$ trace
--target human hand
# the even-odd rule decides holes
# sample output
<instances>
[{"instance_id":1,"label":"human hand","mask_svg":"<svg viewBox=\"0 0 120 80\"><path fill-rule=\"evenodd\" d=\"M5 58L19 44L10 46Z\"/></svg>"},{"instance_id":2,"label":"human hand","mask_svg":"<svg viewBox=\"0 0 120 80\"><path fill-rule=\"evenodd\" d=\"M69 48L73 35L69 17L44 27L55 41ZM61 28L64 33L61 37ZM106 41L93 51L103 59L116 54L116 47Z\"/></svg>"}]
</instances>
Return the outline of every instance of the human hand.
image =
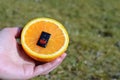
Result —
<instances>
[{"instance_id":1,"label":"human hand","mask_svg":"<svg viewBox=\"0 0 120 80\"><path fill-rule=\"evenodd\" d=\"M29 79L39 75L43 75L47 74L54 69L60 65L60 64L66 56L66 53L65 53L61 56L55 60L54 61L43 64L41 64L41 65L37 63L36 65L36 61L35 61L26 55L21 45L17 43L16 38L20 38L21 32L20 34L21 30L22 29L15 27L17 28L4 28L4 29L0 31L0 78L3 79L14 80L12 79L16 80L20 79L21 80L25 79Z\"/></svg>"}]
</instances>

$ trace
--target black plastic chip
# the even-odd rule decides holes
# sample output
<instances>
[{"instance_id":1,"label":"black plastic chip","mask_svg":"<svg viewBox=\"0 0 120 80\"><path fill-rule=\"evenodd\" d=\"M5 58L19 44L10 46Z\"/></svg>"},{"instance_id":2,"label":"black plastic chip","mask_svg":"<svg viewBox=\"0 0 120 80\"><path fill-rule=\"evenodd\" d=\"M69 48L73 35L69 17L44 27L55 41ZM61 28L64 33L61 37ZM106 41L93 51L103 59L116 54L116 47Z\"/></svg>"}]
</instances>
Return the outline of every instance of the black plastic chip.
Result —
<instances>
[{"instance_id":1,"label":"black plastic chip","mask_svg":"<svg viewBox=\"0 0 120 80\"><path fill-rule=\"evenodd\" d=\"M51 35L52 34L50 34L46 32L42 31L42 32L38 41L37 44L38 45L42 47L46 48L46 46Z\"/></svg>"}]
</instances>

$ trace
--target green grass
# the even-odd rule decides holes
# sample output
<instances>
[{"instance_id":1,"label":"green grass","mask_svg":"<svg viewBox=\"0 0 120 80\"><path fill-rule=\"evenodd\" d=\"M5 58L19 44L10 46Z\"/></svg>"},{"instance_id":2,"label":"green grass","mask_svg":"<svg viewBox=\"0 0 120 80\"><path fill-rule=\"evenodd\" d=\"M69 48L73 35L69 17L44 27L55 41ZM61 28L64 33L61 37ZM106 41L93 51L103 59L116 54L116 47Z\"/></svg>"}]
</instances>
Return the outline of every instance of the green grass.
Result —
<instances>
[{"instance_id":1,"label":"green grass","mask_svg":"<svg viewBox=\"0 0 120 80\"><path fill-rule=\"evenodd\" d=\"M47 17L55 19L61 22L66 28L69 34L70 38L70 42L69 47L67 51L68 56L60 66L49 74L50 75L43 76L39 76L32 79L30 80L120 80L120 60L119 62L120 56L120 0L0 0L0 28L18 26L22 27L29 21L34 18L41 17Z\"/></svg>"}]
</instances>

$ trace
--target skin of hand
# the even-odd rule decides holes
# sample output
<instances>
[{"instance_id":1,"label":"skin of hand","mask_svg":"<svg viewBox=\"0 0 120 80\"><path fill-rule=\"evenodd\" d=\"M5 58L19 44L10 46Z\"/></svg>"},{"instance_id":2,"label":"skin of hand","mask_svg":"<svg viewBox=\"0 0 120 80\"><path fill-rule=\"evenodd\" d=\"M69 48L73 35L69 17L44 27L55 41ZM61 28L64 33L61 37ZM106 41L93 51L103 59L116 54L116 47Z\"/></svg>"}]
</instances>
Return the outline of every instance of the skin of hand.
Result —
<instances>
[{"instance_id":1,"label":"skin of hand","mask_svg":"<svg viewBox=\"0 0 120 80\"><path fill-rule=\"evenodd\" d=\"M16 27L12 28L5 28L0 31L0 77L1 79L16 80L24 80L32 78L39 75L45 75L52 71L53 70L60 65L66 56L66 53L65 53L55 60L54 61L42 64L41 63L34 60L27 56L24 51L21 45L22 44L19 44L16 40L16 38L20 38L22 29L18 28L19 27Z\"/></svg>"}]
</instances>

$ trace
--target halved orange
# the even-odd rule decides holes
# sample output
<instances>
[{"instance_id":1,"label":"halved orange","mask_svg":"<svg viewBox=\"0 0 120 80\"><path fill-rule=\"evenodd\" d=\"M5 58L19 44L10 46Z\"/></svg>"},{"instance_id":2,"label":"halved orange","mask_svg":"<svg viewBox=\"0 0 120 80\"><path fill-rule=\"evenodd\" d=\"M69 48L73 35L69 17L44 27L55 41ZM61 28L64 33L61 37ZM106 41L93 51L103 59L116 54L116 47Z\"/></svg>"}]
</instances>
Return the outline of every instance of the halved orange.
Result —
<instances>
[{"instance_id":1,"label":"halved orange","mask_svg":"<svg viewBox=\"0 0 120 80\"><path fill-rule=\"evenodd\" d=\"M35 19L31 21L27 24L25 26L22 31L21 38L21 43L23 48L28 55L34 59L38 61L44 62L48 62L53 60L55 59L64 53L67 49L69 41L69 37L67 32L63 25L57 21L53 19L47 18L38 18L36 19ZM46 35L49 36L49 40L47 36L44 41L42 38L46 36ZM42 46L36 43L39 43L43 45L44 46ZM50 37L49 35L50 33Z\"/></svg>"}]
</instances>

